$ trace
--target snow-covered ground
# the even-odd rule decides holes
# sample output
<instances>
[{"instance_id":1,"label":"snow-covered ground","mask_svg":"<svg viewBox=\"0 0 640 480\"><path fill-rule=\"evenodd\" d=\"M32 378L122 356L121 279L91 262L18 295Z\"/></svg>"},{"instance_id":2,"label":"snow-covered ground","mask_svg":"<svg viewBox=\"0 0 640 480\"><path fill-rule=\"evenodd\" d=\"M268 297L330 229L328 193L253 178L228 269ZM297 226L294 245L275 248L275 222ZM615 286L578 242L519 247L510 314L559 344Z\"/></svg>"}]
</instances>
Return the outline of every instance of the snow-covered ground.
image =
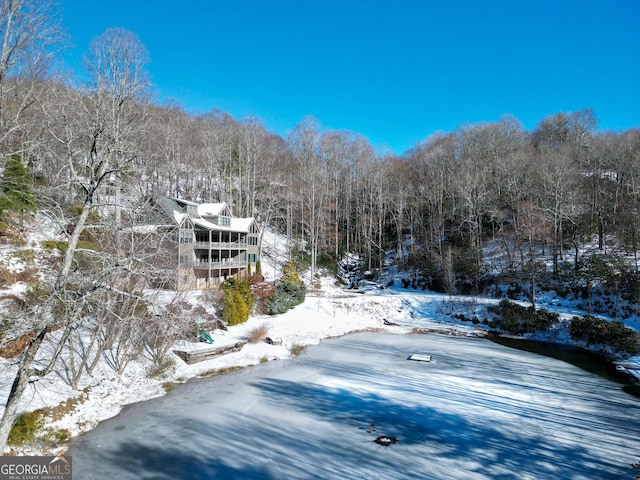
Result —
<instances>
[{"instance_id":1,"label":"snow-covered ground","mask_svg":"<svg viewBox=\"0 0 640 480\"><path fill-rule=\"evenodd\" d=\"M453 335L473 336L483 332L470 324L453 324L447 314L453 309L470 314L486 303L497 303L497 300L478 299L471 297L455 297L395 288L355 293L336 288L327 277L318 296L308 296L304 303L283 315L275 316L253 316L244 324L232 327L227 331L211 331L215 348L246 342L248 333L256 327L266 325L268 336L280 344L272 345L262 342L245 344L241 350L189 366L176 357L177 370L168 378L148 378L149 361L143 359L131 363L122 375L118 375L104 363L98 367L92 377L84 376L77 390L71 390L62 373L52 374L32 384L25 393L20 409L29 411L46 406L55 406L73 397L80 400L73 411L50 425L60 428L68 428L74 436L94 427L103 420L117 415L125 405L161 396L166 392L162 384L169 381L180 382L218 370L253 365L270 360L291 358L293 347L317 344L326 338L341 336L353 332L374 330L395 333L408 333L417 328L448 332ZM17 366L6 360L0 360L0 397L6 398ZM209 344L184 341L175 345L175 350L194 350L213 347ZM562 337L565 333L557 332L555 337Z\"/></svg>"},{"instance_id":2,"label":"snow-covered ground","mask_svg":"<svg viewBox=\"0 0 640 480\"><path fill-rule=\"evenodd\" d=\"M292 360L266 363L234 373L182 384L165 397L132 406L121 415L76 438L69 452L73 458L74 474L83 479L193 478L266 479L481 479L633 479L631 464L640 460L640 410L636 399L624 393L617 385L564 362L497 345L486 339L430 335L400 335L366 332L328 340ZM413 352L432 355L432 363L407 360ZM396 442L385 446L374 442L379 436L394 437Z\"/></svg>"},{"instance_id":3,"label":"snow-covered ground","mask_svg":"<svg viewBox=\"0 0 640 480\"><path fill-rule=\"evenodd\" d=\"M365 294L349 293L331 285L329 281L324 285L322 296L308 296L305 303L280 316L252 316L246 323L229 328L226 332L219 330L211 333L216 348L246 342L248 332L264 324L267 328L267 335L281 344L273 345L262 342L245 344L241 350L189 366L176 357L177 370L169 378L148 378L149 361L143 359L132 362L122 375L117 375L106 363L99 365L92 377L84 376L77 390L72 390L62 372L51 374L28 387L21 404L21 411L29 411L48 406L54 406L73 398L80 399L75 410L63 418L52 423L54 427L69 429L73 435L94 427L101 421L118 414L124 405L153 398L164 394L163 382L182 381L216 370L253 365L268 360L290 358L292 347L316 344L325 338L340 336L350 332L377 329L393 332L407 332L416 326L467 332L472 332L474 328L445 324L431 319L427 309L424 316L416 314L408 295L394 294L390 291L370 292ZM0 398L7 397L17 367L14 362L0 358ZM175 345L175 350L193 350L211 348L210 344L183 341ZM386 326L385 319L399 326ZM200 292L194 292L196 299Z\"/></svg>"}]
</instances>

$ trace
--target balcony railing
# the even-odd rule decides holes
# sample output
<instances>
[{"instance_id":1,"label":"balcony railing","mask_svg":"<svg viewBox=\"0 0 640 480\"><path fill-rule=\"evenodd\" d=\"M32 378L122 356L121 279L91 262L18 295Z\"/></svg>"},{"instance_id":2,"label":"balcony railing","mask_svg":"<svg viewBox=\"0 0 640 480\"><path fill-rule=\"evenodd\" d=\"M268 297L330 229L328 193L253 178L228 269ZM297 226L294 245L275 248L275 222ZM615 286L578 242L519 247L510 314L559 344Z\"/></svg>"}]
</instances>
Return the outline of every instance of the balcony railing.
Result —
<instances>
[{"instance_id":1,"label":"balcony railing","mask_svg":"<svg viewBox=\"0 0 640 480\"><path fill-rule=\"evenodd\" d=\"M217 269L236 268L240 268L247 267L247 261L239 261L236 260L232 261L228 261L224 262L214 261L210 262L206 261L195 261L192 266L196 269Z\"/></svg>"},{"instance_id":2,"label":"balcony railing","mask_svg":"<svg viewBox=\"0 0 640 480\"><path fill-rule=\"evenodd\" d=\"M237 242L216 242L200 241L196 241L194 244L195 247L216 249L231 248L247 248L249 243L245 241Z\"/></svg>"}]
</instances>

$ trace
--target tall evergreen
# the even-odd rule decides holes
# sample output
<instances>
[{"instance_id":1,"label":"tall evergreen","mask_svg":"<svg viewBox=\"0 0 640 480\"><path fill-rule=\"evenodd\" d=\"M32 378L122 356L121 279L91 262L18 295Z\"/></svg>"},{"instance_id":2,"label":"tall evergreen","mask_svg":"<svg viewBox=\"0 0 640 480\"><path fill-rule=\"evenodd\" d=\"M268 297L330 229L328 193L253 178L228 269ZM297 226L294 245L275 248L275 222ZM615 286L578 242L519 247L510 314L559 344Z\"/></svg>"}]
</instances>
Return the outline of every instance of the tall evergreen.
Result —
<instances>
[{"instance_id":1,"label":"tall evergreen","mask_svg":"<svg viewBox=\"0 0 640 480\"><path fill-rule=\"evenodd\" d=\"M299 278L295 265L293 261L289 261L284 264L282 277L276 284L274 295L270 299L267 309L268 313L272 315L284 313L290 309L304 302L306 295L306 287Z\"/></svg>"},{"instance_id":2,"label":"tall evergreen","mask_svg":"<svg viewBox=\"0 0 640 480\"><path fill-rule=\"evenodd\" d=\"M5 216L5 212L10 211L20 212L29 211L34 211L36 208L36 201L32 191L32 180L31 173L28 167L24 165L19 155L16 154L11 156L6 160L0 183L0 217Z\"/></svg>"}]
</instances>

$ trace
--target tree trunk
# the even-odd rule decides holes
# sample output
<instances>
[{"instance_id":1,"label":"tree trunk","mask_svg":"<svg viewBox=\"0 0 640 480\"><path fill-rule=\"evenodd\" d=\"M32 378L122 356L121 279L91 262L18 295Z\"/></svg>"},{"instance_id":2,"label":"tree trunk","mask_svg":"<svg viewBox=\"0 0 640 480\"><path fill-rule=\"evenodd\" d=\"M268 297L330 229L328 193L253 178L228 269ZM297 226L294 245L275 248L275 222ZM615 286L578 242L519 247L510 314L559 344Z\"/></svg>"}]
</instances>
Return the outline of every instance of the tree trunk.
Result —
<instances>
[{"instance_id":1,"label":"tree trunk","mask_svg":"<svg viewBox=\"0 0 640 480\"><path fill-rule=\"evenodd\" d=\"M47 326L43 327L36 338L29 345L22 359L6 404L5 410L0 423L0 455L5 449L9 433L15 421L18 403L25 389L30 375L36 373L40 376L44 376L51 371L71 331L71 321L66 327L62 338L56 348L45 370L40 372L34 372L31 366L47 333ZM100 185L94 185L94 189L87 191L84 206L73 233L70 238L61 270L56 281L51 297L51 301L55 301L64 290L68 280L75 252L80 236L84 229L92 206L95 192ZM102 162L97 172L96 178L104 178L107 162ZM51 323L53 304L49 303L49 312L44 315Z\"/></svg>"},{"instance_id":2,"label":"tree trunk","mask_svg":"<svg viewBox=\"0 0 640 480\"><path fill-rule=\"evenodd\" d=\"M4 413L0 422L0 455L4 452L10 432L17 417L17 410L20 400L25 389L33 372L31 366L40 347L46 335L47 329L43 328L31 342L27 348L21 360L12 386L9 394Z\"/></svg>"},{"instance_id":3,"label":"tree trunk","mask_svg":"<svg viewBox=\"0 0 640 480\"><path fill-rule=\"evenodd\" d=\"M604 248L604 220L602 215L601 212L598 212L598 249L602 251Z\"/></svg>"}]
</instances>

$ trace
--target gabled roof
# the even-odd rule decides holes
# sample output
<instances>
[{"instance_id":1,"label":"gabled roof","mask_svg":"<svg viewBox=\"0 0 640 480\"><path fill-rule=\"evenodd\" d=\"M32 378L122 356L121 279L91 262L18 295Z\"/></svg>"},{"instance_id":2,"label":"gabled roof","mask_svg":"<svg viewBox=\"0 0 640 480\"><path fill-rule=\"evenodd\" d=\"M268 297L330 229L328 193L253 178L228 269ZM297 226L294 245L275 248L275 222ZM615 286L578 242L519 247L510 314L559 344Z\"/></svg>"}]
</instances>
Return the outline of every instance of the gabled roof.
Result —
<instances>
[{"instance_id":1,"label":"gabled roof","mask_svg":"<svg viewBox=\"0 0 640 480\"><path fill-rule=\"evenodd\" d=\"M201 204L181 199L166 197L158 197L157 202L171 219L179 226L186 216L190 216L194 224L200 227L208 230L227 231L246 233L250 233L250 228L254 221L251 217L245 218L237 217L233 217L230 205L224 202L218 203L205 203ZM218 225L208 220L219 216L229 216L231 225L225 226ZM196 215L191 216L187 214L186 206L195 207Z\"/></svg>"},{"instance_id":2,"label":"gabled roof","mask_svg":"<svg viewBox=\"0 0 640 480\"><path fill-rule=\"evenodd\" d=\"M161 207L168 216L173 216L173 212L177 211L181 211L182 209L177 202L177 201L171 198L162 196L159 196L155 198L156 203Z\"/></svg>"},{"instance_id":3,"label":"gabled roof","mask_svg":"<svg viewBox=\"0 0 640 480\"><path fill-rule=\"evenodd\" d=\"M193 219L194 224L200 227L204 228L208 230L223 231L228 231L246 233L250 233L250 227L254 220L253 218L231 218L230 225L228 226L224 226L218 225L203 219Z\"/></svg>"},{"instance_id":4,"label":"gabled roof","mask_svg":"<svg viewBox=\"0 0 640 480\"><path fill-rule=\"evenodd\" d=\"M198 214L202 217L213 217L221 215L232 216L229 205L226 203L207 203L198 205Z\"/></svg>"}]
</instances>

